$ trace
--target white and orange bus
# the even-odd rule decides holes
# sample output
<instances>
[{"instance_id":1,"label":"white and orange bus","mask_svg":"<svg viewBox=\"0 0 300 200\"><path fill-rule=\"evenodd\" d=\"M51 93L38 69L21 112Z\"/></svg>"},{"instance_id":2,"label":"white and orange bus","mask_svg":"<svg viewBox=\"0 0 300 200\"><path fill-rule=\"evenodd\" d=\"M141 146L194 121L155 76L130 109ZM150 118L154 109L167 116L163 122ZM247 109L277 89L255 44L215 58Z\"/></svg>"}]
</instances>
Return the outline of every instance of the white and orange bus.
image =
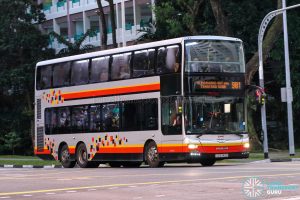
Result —
<instances>
[{"instance_id":1,"label":"white and orange bus","mask_svg":"<svg viewBox=\"0 0 300 200\"><path fill-rule=\"evenodd\" d=\"M36 69L35 100L35 154L41 158L59 160L64 167L68 168L73 167L76 163L81 167L95 167L102 163L108 163L112 167L139 167L143 161L151 167L163 166L167 162L197 162L205 166L211 166L218 160L236 158L247 158L249 154L249 138L246 131L245 114L245 65L242 41L235 38L212 36L192 36L149 43L38 62Z\"/></svg>"}]
</instances>

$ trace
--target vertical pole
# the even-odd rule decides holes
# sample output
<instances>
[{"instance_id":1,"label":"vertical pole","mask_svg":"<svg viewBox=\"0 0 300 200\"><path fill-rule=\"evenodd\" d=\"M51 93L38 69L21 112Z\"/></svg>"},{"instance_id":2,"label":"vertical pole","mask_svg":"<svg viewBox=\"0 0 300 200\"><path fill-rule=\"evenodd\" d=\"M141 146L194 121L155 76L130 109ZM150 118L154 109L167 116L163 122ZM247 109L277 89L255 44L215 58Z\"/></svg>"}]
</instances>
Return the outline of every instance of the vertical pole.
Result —
<instances>
[{"instance_id":1,"label":"vertical pole","mask_svg":"<svg viewBox=\"0 0 300 200\"><path fill-rule=\"evenodd\" d=\"M133 17L134 21L133 25L134 29L134 33L133 33L135 37L137 33L136 29L137 30L136 26L137 27L136 12L136 0L133 0Z\"/></svg>"},{"instance_id":2,"label":"vertical pole","mask_svg":"<svg viewBox=\"0 0 300 200\"><path fill-rule=\"evenodd\" d=\"M127 46L126 45L125 32L126 29L125 24L125 5L124 0L122 0L121 3L122 22L122 39L123 47Z\"/></svg>"},{"instance_id":3,"label":"vertical pole","mask_svg":"<svg viewBox=\"0 0 300 200\"><path fill-rule=\"evenodd\" d=\"M261 107L261 119L263 134L263 143L264 157L265 159L269 158L268 151L268 137L267 133L266 116L266 107L264 103ZM264 88L264 81L263 64L262 46L263 40L263 35L259 34L258 44L259 50L258 48L259 54L259 83L261 88Z\"/></svg>"},{"instance_id":4,"label":"vertical pole","mask_svg":"<svg viewBox=\"0 0 300 200\"><path fill-rule=\"evenodd\" d=\"M68 33L68 39L70 43L71 39L71 26L70 15L70 11L69 13L70 9L70 4L69 6L70 2L69 3L70 0L65 1L67 2L67 19Z\"/></svg>"},{"instance_id":5,"label":"vertical pole","mask_svg":"<svg viewBox=\"0 0 300 200\"><path fill-rule=\"evenodd\" d=\"M293 121L292 102L292 91L290 77L290 70L289 51L288 40L287 23L287 19L286 10L284 10L283 13L283 22L284 40L284 44L285 60L285 64L286 82L287 102L288 122L288 126L289 146L289 152L290 156L294 156L295 154L294 138ZM286 0L282 0L282 8L285 9L286 7Z\"/></svg>"}]
</instances>

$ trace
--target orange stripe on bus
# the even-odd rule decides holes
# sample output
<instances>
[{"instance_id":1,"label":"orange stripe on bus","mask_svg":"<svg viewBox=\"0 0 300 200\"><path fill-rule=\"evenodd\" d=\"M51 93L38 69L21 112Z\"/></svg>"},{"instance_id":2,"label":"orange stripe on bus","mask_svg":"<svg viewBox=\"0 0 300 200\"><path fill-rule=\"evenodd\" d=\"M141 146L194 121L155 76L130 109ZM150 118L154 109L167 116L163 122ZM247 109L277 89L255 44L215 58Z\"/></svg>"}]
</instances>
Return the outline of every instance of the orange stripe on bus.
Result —
<instances>
[{"instance_id":1,"label":"orange stripe on bus","mask_svg":"<svg viewBox=\"0 0 300 200\"><path fill-rule=\"evenodd\" d=\"M160 84L158 83L154 83L152 84L138 85L132 86L120 87L104 89L94 90L85 91L79 92L75 92L62 94L62 97L66 100L76 99L83 98L95 97L113 95L117 95L129 93L144 92L158 90L160 90Z\"/></svg>"}]
</instances>

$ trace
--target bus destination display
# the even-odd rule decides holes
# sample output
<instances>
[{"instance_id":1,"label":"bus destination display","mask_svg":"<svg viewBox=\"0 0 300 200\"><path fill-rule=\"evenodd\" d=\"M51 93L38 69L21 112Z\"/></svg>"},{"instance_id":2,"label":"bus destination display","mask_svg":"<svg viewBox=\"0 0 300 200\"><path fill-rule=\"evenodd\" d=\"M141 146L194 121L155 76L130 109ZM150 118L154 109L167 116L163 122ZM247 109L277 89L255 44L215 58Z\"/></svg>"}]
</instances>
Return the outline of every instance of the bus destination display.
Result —
<instances>
[{"instance_id":1,"label":"bus destination display","mask_svg":"<svg viewBox=\"0 0 300 200\"><path fill-rule=\"evenodd\" d=\"M195 81L194 84L195 84L194 87L196 90L209 89L213 89L228 90L226 89L233 90L238 90L242 89L242 85L240 81L216 81L198 80L200 81Z\"/></svg>"}]
</instances>

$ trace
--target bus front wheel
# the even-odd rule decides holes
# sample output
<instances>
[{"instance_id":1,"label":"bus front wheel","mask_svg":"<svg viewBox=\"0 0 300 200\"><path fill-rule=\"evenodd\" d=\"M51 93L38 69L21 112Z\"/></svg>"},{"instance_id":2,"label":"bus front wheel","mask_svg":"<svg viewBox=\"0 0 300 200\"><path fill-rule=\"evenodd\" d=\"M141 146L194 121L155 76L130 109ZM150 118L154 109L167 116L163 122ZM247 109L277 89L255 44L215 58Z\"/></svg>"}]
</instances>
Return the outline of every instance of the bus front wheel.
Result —
<instances>
[{"instance_id":1,"label":"bus front wheel","mask_svg":"<svg viewBox=\"0 0 300 200\"><path fill-rule=\"evenodd\" d=\"M202 166L213 166L215 164L216 160L212 159L209 159L205 160L201 160L200 163Z\"/></svg>"},{"instance_id":2,"label":"bus front wheel","mask_svg":"<svg viewBox=\"0 0 300 200\"><path fill-rule=\"evenodd\" d=\"M161 167L163 162L160 162L159 155L156 143L153 141L152 141L146 146L145 155L145 159L148 165L152 168Z\"/></svg>"},{"instance_id":3,"label":"bus front wheel","mask_svg":"<svg viewBox=\"0 0 300 200\"><path fill-rule=\"evenodd\" d=\"M72 168L74 167L76 163L75 161L71 161L70 156L69 149L67 145L65 145L67 144L63 145L60 151L60 157L59 159L61 163L64 168Z\"/></svg>"}]
</instances>

